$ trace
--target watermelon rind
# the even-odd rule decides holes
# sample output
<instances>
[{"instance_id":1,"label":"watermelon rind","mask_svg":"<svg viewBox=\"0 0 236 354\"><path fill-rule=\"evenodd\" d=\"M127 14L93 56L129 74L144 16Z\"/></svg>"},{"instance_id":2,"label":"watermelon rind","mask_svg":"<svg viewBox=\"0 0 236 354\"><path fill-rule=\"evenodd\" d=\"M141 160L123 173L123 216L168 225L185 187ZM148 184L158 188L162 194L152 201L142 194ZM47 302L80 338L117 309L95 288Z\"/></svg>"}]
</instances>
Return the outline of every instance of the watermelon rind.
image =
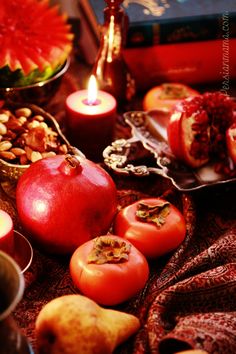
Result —
<instances>
[{"instance_id":1,"label":"watermelon rind","mask_svg":"<svg viewBox=\"0 0 236 354\"><path fill-rule=\"evenodd\" d=\"M39 82L45 81L49 79L58 73L64 65L64 63L60 64L62 65L59 65L55 68L54 68L50 66L46 67L44 71L41 72L39 69L36 69L31 72L27 75L24 75L20 69L14 70L16 71L11 71L8 66L6 66L0 69L0 87L3 88L21 87L28 86L32 85Z\"/></svg>"}]
</instances>

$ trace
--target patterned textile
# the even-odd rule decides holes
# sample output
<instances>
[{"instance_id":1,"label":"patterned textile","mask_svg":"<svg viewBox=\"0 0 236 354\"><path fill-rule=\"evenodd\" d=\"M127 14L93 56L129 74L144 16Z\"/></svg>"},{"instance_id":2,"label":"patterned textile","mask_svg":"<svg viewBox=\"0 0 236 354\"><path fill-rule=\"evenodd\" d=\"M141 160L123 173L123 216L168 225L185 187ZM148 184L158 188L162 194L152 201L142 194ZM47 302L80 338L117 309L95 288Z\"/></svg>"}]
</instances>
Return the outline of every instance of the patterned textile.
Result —
<instances>
[{"instance_id":1,"label":"patterned textile","mask_svg":"<svg viewBox=\"0 0 236 354\"><path fill-rule=\"evenodd\" d=\"M164 354L173 353L180 349L191 348L201 348L210 353L222 353L232 354L236 352L236 249L236 232L234 202L236 195L233 186L225 193L220 188L215 196L215 191L204 191L199 199L199 195L182 195L174 191L165 193L165 197L179 207L182 203L182 209L187 222L188 232L185 241L171 256L161 258L151 262L151 275L147 285L143 292L127 303L116 308L135 314L141 319L142 327L136 336L117 349L116 353L160 353ZM24 298L18 306L14 314L16 321L33 344L35 344L34 331L34 324L36 317L42 306L55 297L76 292L71 280L68 270L69 259L49 256L42 254L35 250L33 265L25 275L27 282ZM147 195L135 190L127 190L123 189L118 191L118 197L121 207Z\"/></svg>"},{"instance_id":2,"label":"patterned textile","mask_svg":"<svg viewBox=\"0 0 236 354\"><path fill-rule=\"evenodd\" d=\"M118 199L120 208L145 196L163 196L182 210L187 224L187 235L185 240L179 248L173 253L150 262L151 274L145 289L130 301L116 308L134 314L139 317L142 325L140 331L117 349L116 353L139 354L143 353L168 354L190 348L203 349L212 354L236 354L236 210L235 206L236 194L235 184L231 184L227 188L223 186L185 194L178 192L171 187L169 182L157 176L141 178L113 176L118 189ZM44 254L38 250L34 249L34 257L32 265L25 275L26 285L24 296L14 312L14 318L37 352L34 331L35 320L43 305L52 299L61 295L76 293L68 270L69 258L52 256ZM14 205L14 200L10 198L0 190L0 206L8 210L16 221L16 225L20 230ZM56 106L51 105L51 113ZM125 132L125 127L121 127L121 131Z\"/></svg>"},{"instance_id":3,"label":"patterned textile","mask_svg":"<svg viewBox=\"0 0 236 354\"><path fill-rule=\"evenodd\" d=\"M183 210L188 226L188 235L183 243L164 264L159 264L158 260L152 264L152 274L146 288L140 296L128 305L127 309L138 315L144 325L133 341L129 349L122 347L122 353L158 353L167 354L190 348L203 349L210 353L236 353L236 347L236 263L236 230L234 200L236 189L233 185L227 192L221 189L202 192L200 196L196 194L192 195L193 200L190 204L189 196L183 196Z\"/></svg>"}]
</instances>

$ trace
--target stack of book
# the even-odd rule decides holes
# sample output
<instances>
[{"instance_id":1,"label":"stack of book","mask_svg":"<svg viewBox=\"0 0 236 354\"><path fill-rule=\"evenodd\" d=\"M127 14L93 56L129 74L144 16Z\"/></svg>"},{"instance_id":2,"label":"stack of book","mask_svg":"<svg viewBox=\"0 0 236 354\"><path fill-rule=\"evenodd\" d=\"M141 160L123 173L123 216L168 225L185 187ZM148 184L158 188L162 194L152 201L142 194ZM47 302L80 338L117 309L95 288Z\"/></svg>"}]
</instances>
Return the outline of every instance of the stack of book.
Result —
<instances>
[{"instance_id":1,"label":"stack of book","mask_svg":"<svg viewBox=\"0 0 236 354\"><path fill-rule=\"evenodd\" d=\"M230 81L236 79L236 0L230 0L148 0L124 0L123 6L129 18L129 25L126 46L124 50L124 57L136 81L138 88L142 90L163 82L180 82L188 84L199 84L217 81L226 86L230 84ZM79 0L79 7L81 15L81 39L87 61L92 64L95 59L99 45L100 29L103 22L103 11L106 4L104 0Z\"/></svg>"}]
</instances>

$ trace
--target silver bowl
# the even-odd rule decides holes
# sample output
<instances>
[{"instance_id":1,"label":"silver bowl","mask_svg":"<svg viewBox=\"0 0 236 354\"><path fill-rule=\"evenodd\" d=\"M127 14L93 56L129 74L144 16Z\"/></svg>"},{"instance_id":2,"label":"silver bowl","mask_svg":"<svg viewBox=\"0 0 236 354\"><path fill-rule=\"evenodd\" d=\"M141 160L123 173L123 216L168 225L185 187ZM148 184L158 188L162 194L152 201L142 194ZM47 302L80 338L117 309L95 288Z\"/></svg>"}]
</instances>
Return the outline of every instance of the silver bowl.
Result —
<instances>
[{"instance_id":1,"label":"silver bowl","mask_svg":"<svg viewBox=\"0 0 236 354\"><path fill-rule=\"evenodd\" d=\"M37 105L42 106L48 103L53 97L56 93L59 88L62 78L68 69L70 64L70 60L68 58L65 63L57 73L50 78L46 80L38 82L34 84L26 86L14 87L0 87L0 98L1 100L17 102L22 103L32 103Z\"/></svg>"}]
</instances>

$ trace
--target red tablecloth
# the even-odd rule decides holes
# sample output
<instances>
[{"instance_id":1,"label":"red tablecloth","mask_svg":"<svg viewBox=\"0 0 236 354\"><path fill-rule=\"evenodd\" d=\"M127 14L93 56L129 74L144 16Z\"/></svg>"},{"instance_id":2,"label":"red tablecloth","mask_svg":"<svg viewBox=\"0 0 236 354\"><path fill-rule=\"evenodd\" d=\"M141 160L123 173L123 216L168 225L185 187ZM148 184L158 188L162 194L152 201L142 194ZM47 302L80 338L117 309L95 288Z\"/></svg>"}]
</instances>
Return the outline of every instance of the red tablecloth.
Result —
<instances>
[{"instance_id":1,"label":"red tablecloth","mask_svg":"<svg viewBox=\"0 0 236 354\"><path fill-rule=\"evenodd\" d=\"M164 196L183 210L187 222L188 232L185 241L170 257L165 257L151 262L151 275L145 290L134 299L118 308L134 314L140 318L143 327L136 336L119 348L118 353L173 353L179 349L191 347L204 349L210 353L234 354L236 350L236 263L235 186L231 185L226 192L221 188L188 195L171 191ZM35 319L42 306L55 297L76 292L71 280L68 269L69 258L50 257L35 250L33 264L25 275L27 285L23 299L17 307L14 316L17 322L32 343L35 344L34 329ZM123 206L146 195L136 189L126 189L122 188L118 192L119 203ZM152 188L146 188L151 195L160 195L163 185L159 188L159 179L152 181Z\"/></svg>"},{"instance_id":2,"label":"red tablecloth","mask_svg":"<svg viewBox=\"0 0 236 354\"><path fill-rule=\"evenodd\" d=\"M146 195L157 196L163 195L179 207L183 212L187 222L187 236L184 242L173 254L151 262L151 275L146 288L135 298L117 308L134 314L140 318L142 326L139 332L127 342L117 349L117 353L173 353L185 348L202 348L213 354L236 354L236 210L235 206L236 194L235 184L213 188L187 194L182 194L171 188L170 182L156 176L141 178L122 177L113 175L118 191L118 199L121 206L126 205ZM35 319L42 306L55 297L67 294L76 293L68 269L69 258L49 256L34 249L34 258L31 267L25 274L26 286L24 297L14 312L15 319L32 344L36 348L34 332ZM48 108L51 113L55 114L63 126L65 93L71 92L77 88L78 81L69 73L64 80L61 91L61 95L51 102ZM8 198L1 189L1 207L8 210L14 217L16 227L20 228L14 206L14 200ZM125 132L125 128L121 127L121 131Z\"/></svg>"}]
</instances>

